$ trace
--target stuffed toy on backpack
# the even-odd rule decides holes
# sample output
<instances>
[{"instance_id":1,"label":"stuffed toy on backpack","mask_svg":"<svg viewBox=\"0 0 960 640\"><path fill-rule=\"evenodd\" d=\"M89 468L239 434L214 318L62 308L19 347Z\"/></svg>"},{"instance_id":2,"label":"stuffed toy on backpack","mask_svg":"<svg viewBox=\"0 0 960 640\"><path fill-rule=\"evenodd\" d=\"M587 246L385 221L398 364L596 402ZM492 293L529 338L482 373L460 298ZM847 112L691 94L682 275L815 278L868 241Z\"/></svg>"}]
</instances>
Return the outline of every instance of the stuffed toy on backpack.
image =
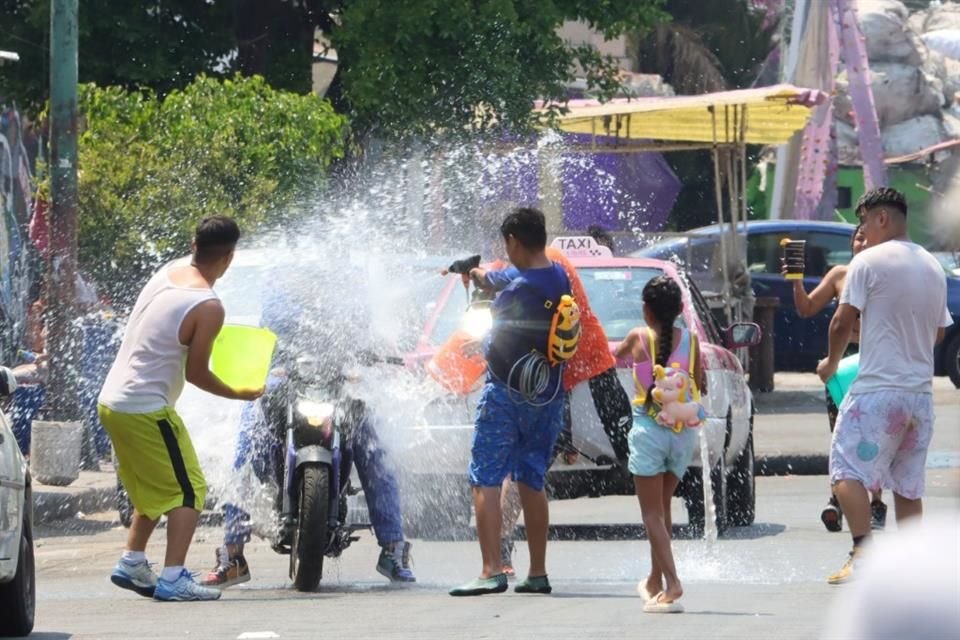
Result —
<instances>
[{"instance_id":1,"label":"stuffed toy on backpack","mask_svg":"<svg viewBox=\"0 0 960 640\"><path fill-rule=\"evenodd\" d=\"M660 409L656 417L658 423L679 432L683 427L698 427L706 417L705 411L701 404L696 400L695 387L687 372L683 371L679 364L675 363L668 369L658 364L654 368L654 388L652 392L653 400L659 405Z\"/></svg>"}]
</instances>

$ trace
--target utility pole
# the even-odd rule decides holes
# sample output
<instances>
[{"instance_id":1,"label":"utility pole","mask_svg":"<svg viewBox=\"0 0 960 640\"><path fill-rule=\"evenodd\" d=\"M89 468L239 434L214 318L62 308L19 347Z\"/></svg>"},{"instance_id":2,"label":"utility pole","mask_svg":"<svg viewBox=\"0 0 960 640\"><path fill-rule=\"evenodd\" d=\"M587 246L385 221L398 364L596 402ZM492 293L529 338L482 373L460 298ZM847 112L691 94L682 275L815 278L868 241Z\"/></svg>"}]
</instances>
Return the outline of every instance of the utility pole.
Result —
<instances>
[{"instance_id":1,"label":"utility pole","mask_svg":"<svg viewBox=\"0 0 960 640\"><path fill-rule=\"evenodd\" d=\"M77 395L75 391L76 377L75 342L72 338L71 324L75 316L75 294L77 246L77 151L78 99L77 94L78 72L78 0L51 0L50 63L50 146L51 206L49 212L50 252L47 266L46 293L47 351L50 355L50 374L47 401L48 420L69 420L78 418Z\"/></svg>"}]
</instances>

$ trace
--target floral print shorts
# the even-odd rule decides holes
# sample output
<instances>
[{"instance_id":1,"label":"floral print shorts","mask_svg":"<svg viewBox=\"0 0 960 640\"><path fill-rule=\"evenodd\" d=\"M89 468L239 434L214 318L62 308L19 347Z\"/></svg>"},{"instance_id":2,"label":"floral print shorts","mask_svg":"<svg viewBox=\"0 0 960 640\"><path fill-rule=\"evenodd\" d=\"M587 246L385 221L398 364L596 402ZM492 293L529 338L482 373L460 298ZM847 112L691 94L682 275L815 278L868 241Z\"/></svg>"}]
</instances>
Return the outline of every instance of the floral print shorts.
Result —
<instances>
[{"instance_id":1,"label":"floral print shorts","mask_svg":"<svg viewBox=\"0 0 960 640\"><path fill-rule=\"evenodd\" d=\"M907 499L920 499L924 493L926 458L932 435L934 418L932 394L924 393L879 391L854 395L848 394L841 405L831 447L830 462L830 474L832 484L842 480L858 480L869 490L888 489Z\"/></svg>"}]
</instances>

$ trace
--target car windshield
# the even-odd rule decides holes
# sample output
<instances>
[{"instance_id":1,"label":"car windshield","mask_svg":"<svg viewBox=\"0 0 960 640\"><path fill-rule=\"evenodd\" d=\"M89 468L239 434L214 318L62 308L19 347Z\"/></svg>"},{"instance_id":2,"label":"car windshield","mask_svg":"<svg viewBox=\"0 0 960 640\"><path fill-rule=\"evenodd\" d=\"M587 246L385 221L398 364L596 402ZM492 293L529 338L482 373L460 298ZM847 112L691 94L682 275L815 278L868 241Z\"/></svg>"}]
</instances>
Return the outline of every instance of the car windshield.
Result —
<instances>
[{"instance_id":1,"label":"car windshield","mask_svg":"<svg viewBox=\"0 0 960 640\"><path fill-rule=\"evenodd\" d=\"M577 270L586 291L592 309L599 319L609 340L615 342L623 340L629 331L638 326L644 326L642 291L647 282L663 273L661 269L646 267L584 267ZM457 286L446 300L430 336L430 343L437 345L442 344L462 323L467 302L461 288ZM679 317L675 326L684 327L683 317Z\"/></svg>"}]
</instances>

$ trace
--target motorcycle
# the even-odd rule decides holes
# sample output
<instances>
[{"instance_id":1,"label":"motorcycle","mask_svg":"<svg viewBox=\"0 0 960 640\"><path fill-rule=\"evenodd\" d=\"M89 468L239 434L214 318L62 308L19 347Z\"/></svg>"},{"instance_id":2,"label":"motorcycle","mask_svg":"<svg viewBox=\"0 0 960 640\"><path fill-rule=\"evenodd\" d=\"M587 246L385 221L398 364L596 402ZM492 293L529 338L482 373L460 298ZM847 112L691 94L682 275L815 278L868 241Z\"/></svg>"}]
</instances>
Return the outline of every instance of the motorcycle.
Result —
<instances>
[{"instance_id":1,"label":"motorcycle","mask_svg":"<svg viewBox=\"0 0 960 640\"><path fill-rule=\"evenodd\" d=\"M272 542L273 551L290 556L289 575L298 591L314 591L322 578L324 557L336 558L358 538L353 534L371 525L349 521L348 498L360 492L350 481L352 457L346 443L365 415L364 403L349 396L344 389L349 377L341 372L324 371L316 360L308 355L300 355L294 361L281 385L264 400L265 418L277 441L284 443L274 455L274 479L279 488L275 500L279 526ZM403 360L364 354L360 361L365 365L381 363L403 365Z\"/></svg>"}]
</instances>

